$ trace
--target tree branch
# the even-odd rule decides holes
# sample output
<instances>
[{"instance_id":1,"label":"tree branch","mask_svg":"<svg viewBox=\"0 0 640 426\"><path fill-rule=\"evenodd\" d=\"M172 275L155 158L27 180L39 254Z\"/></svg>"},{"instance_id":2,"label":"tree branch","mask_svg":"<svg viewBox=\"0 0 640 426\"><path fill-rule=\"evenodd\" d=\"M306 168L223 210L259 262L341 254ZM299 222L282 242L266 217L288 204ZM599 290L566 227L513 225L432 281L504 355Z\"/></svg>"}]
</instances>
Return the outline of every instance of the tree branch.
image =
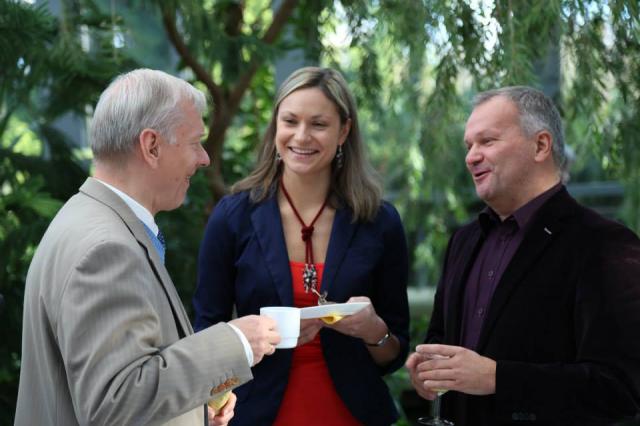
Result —
<instances>
[{"instance_id":1,"label":"tree branch","mask_svg":"<svg viewBox=\"0 0 640 426\"><path fill-rule=\"evenodd\" d=\"M192 69L197 79L203 83L211 94L214 105L214 115L218 115L224 106L223 104L221 88L213 80L209 72L197 60L191 53L188 47L178 32L175 21L175 14L167 8L162 8L162 13L163 23L171 42L186 65Z\"/></svg>"},{"instance_id":2,"label":"tree branch","mask_svg":"<svg viewBox=\"0 0 640 426\"><path fill-rule=\"evenodd\" d=\"M283 0L282 4L274 16L271 24L262 38L263 43L269 45L273 44L288 20L291 16L299 0ZM238 105L243 95L249 86L261 62L254 57L251 62L247 71L240 76L235 86L230 92L229 99L230 111L234 112Z\"/></svg>"}]
</instances>

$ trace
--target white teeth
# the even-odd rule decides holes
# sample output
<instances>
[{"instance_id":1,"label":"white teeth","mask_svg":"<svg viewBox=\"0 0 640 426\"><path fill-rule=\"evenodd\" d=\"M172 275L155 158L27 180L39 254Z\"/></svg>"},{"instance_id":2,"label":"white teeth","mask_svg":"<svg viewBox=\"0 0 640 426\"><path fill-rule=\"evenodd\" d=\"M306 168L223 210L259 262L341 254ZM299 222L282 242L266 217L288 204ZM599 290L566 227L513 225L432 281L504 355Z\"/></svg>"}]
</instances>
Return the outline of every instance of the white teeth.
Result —
<instances>
[{"instance_id":1,"label":"white teeth","mask_svg":"<svg viewBox=\"0 0 640 426\"><path fill-rule=\"evenodd\" d=\"M315 150L309 149L305 149L290 147L291 151L297 154L303 154L303 155L307 154L311 154L316 152Z\"/></svg>"}]
</instances>

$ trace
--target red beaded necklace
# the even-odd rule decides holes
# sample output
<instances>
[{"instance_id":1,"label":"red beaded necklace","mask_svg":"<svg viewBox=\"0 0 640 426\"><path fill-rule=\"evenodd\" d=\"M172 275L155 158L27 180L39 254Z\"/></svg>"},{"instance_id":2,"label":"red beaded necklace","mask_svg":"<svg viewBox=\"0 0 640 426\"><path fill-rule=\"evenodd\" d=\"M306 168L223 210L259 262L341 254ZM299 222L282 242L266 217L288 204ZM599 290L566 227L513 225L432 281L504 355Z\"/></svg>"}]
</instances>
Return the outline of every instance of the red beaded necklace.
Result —
<instances>
[{"instance_id":1,"label":"red beaded necklace","mask_svg":"<svg viewBox=\"0 0 640 426\"><path fill-rule=\"evenodd\" d=\"M302 275L305 293L311 291L320 298L320 303L325 300L326 292L322 294L318 293L317 272L314 263L312 237L315 223L324 210L327 204L328 198L325 201L309 225L306 225L300 215L293 203L285 187L282 178L280 183L284 195L296 217L302 226L301 231L301 235L302 239L305 244L305 267Z\"/></svg>"}]
</instances>

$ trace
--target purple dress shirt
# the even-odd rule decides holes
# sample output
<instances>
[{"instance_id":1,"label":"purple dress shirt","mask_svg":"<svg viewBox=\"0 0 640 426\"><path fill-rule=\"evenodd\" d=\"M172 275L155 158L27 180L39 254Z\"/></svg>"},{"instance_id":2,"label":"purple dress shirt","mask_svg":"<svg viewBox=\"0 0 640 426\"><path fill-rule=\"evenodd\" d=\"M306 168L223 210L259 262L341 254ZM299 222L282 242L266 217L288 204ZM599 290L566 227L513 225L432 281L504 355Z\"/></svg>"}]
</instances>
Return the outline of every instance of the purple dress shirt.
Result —
<instances>
[{"instance_id":1,"label":"purple dress shirt","mask_svg":"<svg viewBox=\"0 0 640 426\"><path fill-rule=\"evenodd\" d=\"M479 214L478 218L483 234L484 240L467 278L463 300L463 313L461 333L461 346L475 350L479 339L483 323L490 305L495 290L503 274L521 243L535 214L546 201L563 188L563 183L559 183L530 201L501 222L499 216L488 207Z\"/></svg>"}]
</instances>

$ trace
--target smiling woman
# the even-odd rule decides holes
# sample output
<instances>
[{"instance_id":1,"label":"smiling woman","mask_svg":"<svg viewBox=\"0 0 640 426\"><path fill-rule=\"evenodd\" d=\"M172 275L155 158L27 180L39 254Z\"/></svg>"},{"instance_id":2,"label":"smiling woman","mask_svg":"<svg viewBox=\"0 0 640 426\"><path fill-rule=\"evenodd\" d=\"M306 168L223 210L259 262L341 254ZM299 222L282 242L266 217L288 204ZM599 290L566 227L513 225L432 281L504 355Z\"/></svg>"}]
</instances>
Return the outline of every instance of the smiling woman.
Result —
<instances>
[{"instance_id":1,"label":"smiling woman","mask_svg":"<svg viewBox=\"0 0 640 426\"><path fill-rule=\"evenodd\" d=\"M340 124L334 127L346 132L345 139L341 143L336 136L330 170L331 183L328 196L328 205L335 207L343 202L353 210L355 219L367 221L372 220L379 208L382 189L379 179L366 157L361 136L356 105L344 79L339 73L332 69L308 67L296 71L279 87L273 112L262 142L256 167L250 175L233 186L231 192L249 191L252 202L260 202L271 196L277 182L286 170L280 162L282 154L277 143L278 132L281 136L287 134L287 129L283 128L279 120L285 120L284 124L300 127L300 118L290 115L296 111L286 111L287 106L299 109L305 109L317 131L330 124L325 120L337 112ZM309 97L320 100L323 105L309 105ZM321 115L324 110L327 117L315 116ZM298 92L306 92L306 96L301 96ZM302 145L297 152L302 154ZM317 97L320 92L324 97Z\"/></svg>"},{"instance_id":2,"label":"smiling woman","mask_svg":"<svg viewBox=\"0 0 640 426\"><path fill-rule=\"evenodd\" d=\"M220 200L209 221L200 251L198 285L194 299L197 330L230 319L234 305L239 315L258 313L261 306L283 306L310 307L325 299L334 302L363 307L350 315L329 309L323 316L337 314L330 322L313 315L302 320L296 349L277 351L253 369L254 379L249 385L238 388L238 402L234 425L390 425L399 417L381 375L399 369L408 352L408 316L407 291L408 259L403 227L395 207L381 200L381 187L364 154L355 102L342 76L332 69L304 68L293 73L279 89L271 120L266 132L257 166L253 173L233 187L233 194Z\"/></svg>"},{"instance_id":3,"label":"smiling woman","mask_svg":"<svg viewBox=\"0 0 640 426\"><path fill-rule=\"evenodd\" d=\"M283 179L287 181L289 173L297 174L299 178L316 178L329 184L331 171L331 163L337 155L338 148L342 146L350 129L351 123L349 118L342 123L336 106L317 88L309 88L295 91L282 101L277 118L277 126L275 142L277 151L285 166Z\"/></svg>"}]
</instances>

